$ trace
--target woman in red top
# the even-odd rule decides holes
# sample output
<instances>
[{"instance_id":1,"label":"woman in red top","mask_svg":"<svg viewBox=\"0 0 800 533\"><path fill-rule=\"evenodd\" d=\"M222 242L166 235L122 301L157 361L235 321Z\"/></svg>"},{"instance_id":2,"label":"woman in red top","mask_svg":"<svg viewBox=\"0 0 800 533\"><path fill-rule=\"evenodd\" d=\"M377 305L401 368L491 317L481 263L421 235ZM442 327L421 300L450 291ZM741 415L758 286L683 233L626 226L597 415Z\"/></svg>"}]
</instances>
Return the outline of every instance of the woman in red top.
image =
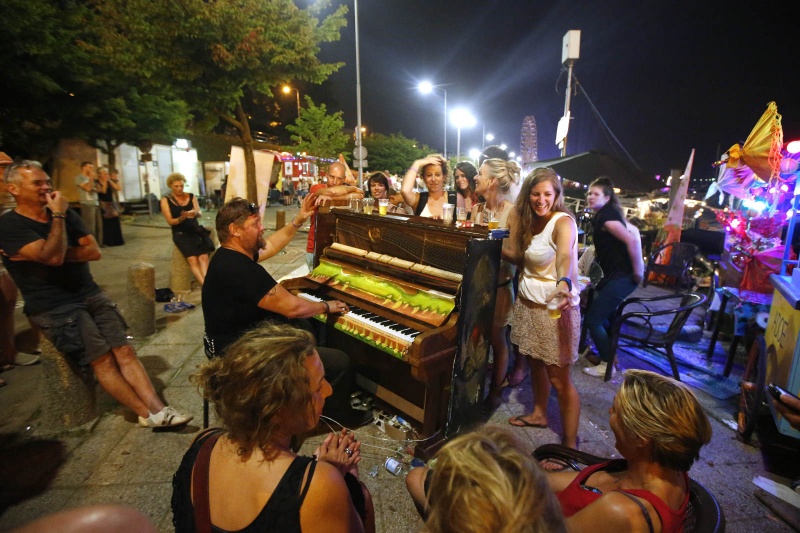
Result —
<instances>
[{"instance_id":1,"label":"woman in red top","mask_svg":"<svg viewBox=\"0 0 800 533\"><path fill-rule=\"evenodd\" d=\"M699 458L699 451L711 439L711 426L701 406L692 392L683 384L665 376L642 370L629 370L610 410L610 426L616 438L616 447L624 459L594 465L579 472L552 473L547 476L560 502L570 531L653 533L682 532L689 498L689 481L687 473L694 461Z\"/></svg>"}]
</instances>

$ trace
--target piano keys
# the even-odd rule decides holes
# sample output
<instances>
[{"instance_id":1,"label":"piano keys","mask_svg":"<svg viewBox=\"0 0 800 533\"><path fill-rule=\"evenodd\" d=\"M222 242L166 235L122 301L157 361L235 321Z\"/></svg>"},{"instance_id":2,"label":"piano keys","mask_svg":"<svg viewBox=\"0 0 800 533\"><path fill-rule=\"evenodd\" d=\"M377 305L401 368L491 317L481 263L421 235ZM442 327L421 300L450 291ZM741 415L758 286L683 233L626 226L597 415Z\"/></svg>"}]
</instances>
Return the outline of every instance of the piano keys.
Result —
<instances>
[{"instance_id":1,"label":"piano keys","mask_svg":"<svg viewBox=\"0 0 800 533\"><path fill-rule=\"evenodd\" d=\"M459 228L421 217L380 217L335 209L318 214L316 268L306 276L281 283L294 294L313 301L336 299L346 302L352 311L345 315L319 315L319 343L344 350L356 367L358 385L399 411L418 428L422 441L415 450L419 456L429 457L444 440L478 421L494 306L495 287L499 265L501 241L489 239L486 228Z\"/></svg>"}]
</instances>

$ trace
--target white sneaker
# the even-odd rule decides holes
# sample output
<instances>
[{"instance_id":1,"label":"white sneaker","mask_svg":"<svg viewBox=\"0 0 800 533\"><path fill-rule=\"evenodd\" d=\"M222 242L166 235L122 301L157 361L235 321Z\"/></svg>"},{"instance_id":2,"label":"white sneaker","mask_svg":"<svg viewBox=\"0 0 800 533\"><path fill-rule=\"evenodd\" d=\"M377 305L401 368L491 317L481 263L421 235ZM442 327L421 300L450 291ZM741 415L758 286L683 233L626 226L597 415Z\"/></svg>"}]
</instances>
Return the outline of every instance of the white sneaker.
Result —
<instances>
[{"instance_id":1,"label":"white sneaker","mask_svg":"<svg viewBox=\"0 0 800 533\"><path fill-rule=\"evenodd\" d=\"M20 352L18 351L16 355L14 364L17 366L31 366L37 364L40 360L40 356L24 352Z\"/></svg>"},{"instance_id":2,"label":"white sneaker","mask_svg":"<svg viewBox=\"0 0 800 533\"><path fill-rule=\"evenodd\" d=\"M606 373L607 367L607 362L602 362L596 366L587 367L583 368L583 372L588 375L595 377L604 378ZM614 371L612 367L612 376Z\"/></svg>"},{"instance_id":3,"label":"white sneaker","mask_svg":"<svg viewBox=\"0 0 800 533\"><path fill-rule=\"evenodd\" d=\"M173 408L169 406L165 406L162 410L155 414L150 414L148 418L138 417L139 424L143 427L157 428L178 427L186 424L193 419L193 416L180 414Z\"/></svg>"}]
</instances>

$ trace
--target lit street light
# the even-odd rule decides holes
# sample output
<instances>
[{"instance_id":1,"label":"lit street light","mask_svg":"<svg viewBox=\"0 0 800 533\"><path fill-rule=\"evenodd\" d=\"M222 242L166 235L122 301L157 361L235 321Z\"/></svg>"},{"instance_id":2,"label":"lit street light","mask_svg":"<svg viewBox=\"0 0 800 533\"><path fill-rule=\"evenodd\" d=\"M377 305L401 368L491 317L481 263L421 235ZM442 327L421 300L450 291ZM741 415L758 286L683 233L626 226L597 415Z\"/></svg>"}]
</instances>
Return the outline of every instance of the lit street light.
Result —
<instances>
[{"instance_id":1,"label":"lit street light","mask_svg":"<svg viewBox=\"0 0 800 533\"><path fill-rule=\"evenodd\" d=\"M477 164L481 154L481 151L476 148L473 148L469 150L469 157Z\"/></svg>"},{"instance_id":2,"label":"lit street light","mask_svg":"<svg viewBox=\"0 0 800 533\"><path fill-rule=\"evenodd\" d=\"M300 98L299 91L297 88L293 88L287 85L283 85L282 92L285 94L290 94L293 89L296 93L296 98L298 118L300 117L301 111Z\"/></svg>"},{"instance_id":3,"label":"lit street light","mask_svg":"<svg viewBox=\"0 0 800 533\"><path fill-rule=\"evenodd\" d=\"M434 89L438 89L442 91L444 100L444 138L443 155L446 160L447 158L447 94L445 89L443 89L441 85L433 85L427 81L423 81L418 86L418 90L425 95L431 93Z\"/></svg>"},{"instance_id":4,"label":"lit street light","mask_svg":"<svg viewBox=\"0 0 800 533\"><path fill-rule=\"evenodd\" d=\"M474 116L467 110L463 108L459 108L452 111L450 115L451 122L457 129L457 159L460 159L460 148L461 130L463 126L467 128L475 126L476 120Z\"/></svg>"}]
</instances>

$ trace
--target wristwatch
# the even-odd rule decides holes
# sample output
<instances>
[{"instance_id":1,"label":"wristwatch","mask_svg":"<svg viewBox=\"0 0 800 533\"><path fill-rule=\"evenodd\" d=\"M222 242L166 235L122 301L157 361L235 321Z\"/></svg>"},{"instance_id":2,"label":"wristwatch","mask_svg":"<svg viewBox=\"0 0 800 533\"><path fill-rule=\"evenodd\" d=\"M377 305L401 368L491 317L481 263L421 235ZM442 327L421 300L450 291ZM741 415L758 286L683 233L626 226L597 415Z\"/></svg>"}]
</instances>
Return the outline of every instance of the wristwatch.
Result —
<instances>
[{"instance_id":1,"label":"wristwatch","mask_svg":"<svg viewBox=\"0 0 800 533\"><path fill-rule=\"evenodd\" d=\"M570 278L566 277L562 277L557 280L556 284L557 284L563 281L566 283L570 292L572 291L572 281Z\"/></svg>"}]
</instances>

